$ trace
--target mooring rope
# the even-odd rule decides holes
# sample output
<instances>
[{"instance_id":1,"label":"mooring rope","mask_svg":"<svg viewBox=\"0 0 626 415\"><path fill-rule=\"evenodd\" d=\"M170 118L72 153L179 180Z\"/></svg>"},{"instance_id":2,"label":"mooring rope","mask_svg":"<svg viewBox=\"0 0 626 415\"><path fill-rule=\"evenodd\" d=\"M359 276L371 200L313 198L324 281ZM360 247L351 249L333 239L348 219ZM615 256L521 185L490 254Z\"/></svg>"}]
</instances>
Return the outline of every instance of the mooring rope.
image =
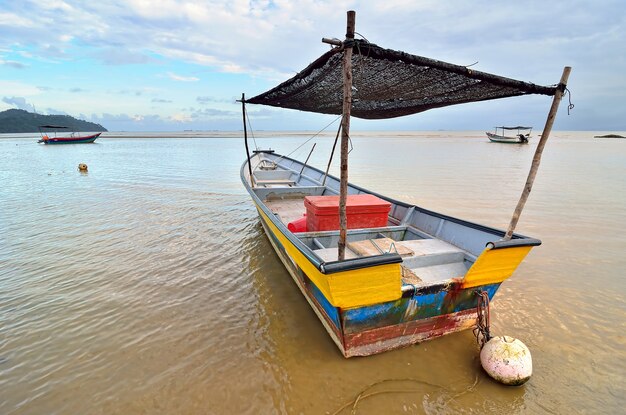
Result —
<instances>
[{"instance_id":1,"label":"mooring rope","mask_svg":"<svg viewBox=\"0 0 626 415\"><path fill-rule=\"evenodd\" d=\"M484 290L478 291L478 290L474 293L478 296L476 309L477 313L477 320L476 327L472 330L481 349L491 338L490 331L490 320L489 297L488 293Z\"/></svg>"},{"instance_id":2,"label":"mooring rope","mask_svg":"<svg viewBox=\"0 0 626 415\"><path fill-rule=\"evenodd\" d=\"M351 406L351 414L355 415L359 403L366 399L377 395L386 394L409 393L414 393L425 392L421 389L413 388L391 389L368 392L371 389L379 385L391 382L400 382L415 383L448 392L456 392L451 388L419 379L411 378L401 378L399 379L386 379L370 384L357 394L355 398L349 402L346 403L336 410L332 415L337 415L344 411L347 408ZM444 405L448 405L452 401L467 393L473 392L479 382L479 377L475 376L473 384L456 393L447 400Z\"/></svg>"}]
</instances>

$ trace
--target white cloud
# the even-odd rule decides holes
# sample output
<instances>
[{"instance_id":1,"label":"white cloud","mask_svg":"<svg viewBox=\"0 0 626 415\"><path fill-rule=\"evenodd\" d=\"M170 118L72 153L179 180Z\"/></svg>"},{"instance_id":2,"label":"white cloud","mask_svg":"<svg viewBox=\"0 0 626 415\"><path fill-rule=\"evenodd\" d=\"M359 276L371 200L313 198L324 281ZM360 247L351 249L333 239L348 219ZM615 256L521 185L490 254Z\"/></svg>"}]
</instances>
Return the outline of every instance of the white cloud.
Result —
<instances>
[{"instance_id":1,"label":"white cloud","mask_svg":"<svg viewBox=\"0 0 626 415\"><path fill-rule=\"evenodd\" d=\"M0 59L0 65L2 65L15 68L18 69L23 69L29 66L21 62L15 61L6 60Z\"/></svg>"},{"instance_id":2,"label":"white cloud","mask_svg":"<svg viewBox=\"0 0 626 415\"><path fill-rule=\"evenodd\" d=\"M146 63L147 52L213 67L225 72L252 73L273 77L277 74L292 74L308 63L327 47L320 42L321 36L342 37L345 29L345 9L357 9L357 30L371 41L389 47L443 59L459 59L458 63L495 62L514 53L532 53L538 42L546 42L553 38L573 39L597 31L600 21L607 27L620 27L622 22L613 15L620 5L609 0L604 13L582 1L554 2L524 1L494 5L480 0L470 3L426 1L388 0L384 2L303 0L249 1L216 0L205 2L182 0L142 0L101 2L27 0L8 3L6 12L0 15L0 23L24 22L27 15L34 30L1 30L4 41L37 44L41 55L59 57L72 42L79 42L99 51L99 57L109 63ZM52 22L65 29L56 33L48 30ZM76 22L91 22L89 31ZM524 39L535 41L520 45L515 41ZM558 25L554 25L554 15L562 16ZM491 52L491 56L483 56L486 44ZM553 43L547 50L557 52Z\"/></svg>"},{"instance_id":3,"label":"white cloud","mask_svg":"<svg viewBox=\"0 0 626 415\"><path fill-rule=\"evenodd\" d=\"M30 28L35 26L33 20L28 18L27 15L21 16L17 14L13 13L4 13L0 12L0 26L10 26L16 28L22 27L25 28Z\"/></svg>"},{"instance_id":4,"label":"white cloud","mask_svg":"<svg viewBox=\"0 0 626 415\"><path fill-rule=\"evenodd\" d=\"M199 78L191 76L182 76L168 71L167 75L169 78L177 81L186 82L194 82L199 81Z\"/></svg>"},{"instance_id":5,"label":"white cloud","mask_svg":"<svg viewBox=\"0 0 626 415\"><path fill-rule=\"evenodd\" d=\"M38 95L42 92L38 87L24 83L15 81L5 81L0 79L0 90L4 93L9 93L12 95L30 97Z\"/></svg>"},{"instance_id":6,"label":"white cloud","mask_svg":"<svg viewBox=\"0 0 626 415\"><path fill-rule=\"evenodd\" d=\"M170 118L172 121L179 122L187 122L192 120L190 119L192 119L190 115L181 113L177 113L170 116Z\"/></svg>"},{"instance_id":7,"label":"white cloud","mask_svg":"<svg viewBox=\"0 0 626 415\"><path fill-rule=\"evenodd\" d=\"M143 51L139 50L134 50L111 47L104 47L93 54L96 58L100 59L103 63L111 65L138 64L154 63L156 61Z\"/></svg>"},{"instance_id":8,"label":"white cloud","mask_svg":"<svg viewBox=\"0 0 626 415\"><path fill-rule=\"evenodd\" d=\"M18 110L19 109L25 110L30 112L34 112L35 108L32 104L28 103L25 98L13 96L14 97L3 97L2 102L3 102L11 106L15 106Z\"/></svg>"}]
</instances>

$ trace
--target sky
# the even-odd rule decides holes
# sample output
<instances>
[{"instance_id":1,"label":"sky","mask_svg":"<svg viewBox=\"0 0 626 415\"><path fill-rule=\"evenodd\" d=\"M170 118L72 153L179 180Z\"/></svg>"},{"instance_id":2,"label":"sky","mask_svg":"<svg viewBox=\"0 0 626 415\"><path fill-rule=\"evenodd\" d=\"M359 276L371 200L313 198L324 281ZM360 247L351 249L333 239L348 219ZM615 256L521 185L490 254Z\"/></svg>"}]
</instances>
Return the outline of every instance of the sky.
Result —
<instances>
[{"instance_id":1,"label":"sky","mask_svg":"<svg viewBox=\"0 0 626 415\"><path fill-rule=\"evenodd\" d=\"M65 114L101 124L110 131L242 130L241 93L251 98L290 78L330 48L320 38L345 38L346 10L356 10L356 35L380 46L461 65L473 65L473 69L544 85L558 84L564 65L573 67L568 84L571 94L564 99L554 126L556 130L626 131L626 1L620 0L483 1L397 0L373 1L316 0L211 0L199 1L165 0L86 1L70 0L0 0L0 111L16 108L44 114ZM551 103L551 97L527 96L454 106L390 120L352 120L354 130L491 130L494 125L529 124L542 129ZM337 117L252 105L247 108L253 130L319 130ZM575 107L567 114L569 100Z\"/></svg>"}]
</instances>

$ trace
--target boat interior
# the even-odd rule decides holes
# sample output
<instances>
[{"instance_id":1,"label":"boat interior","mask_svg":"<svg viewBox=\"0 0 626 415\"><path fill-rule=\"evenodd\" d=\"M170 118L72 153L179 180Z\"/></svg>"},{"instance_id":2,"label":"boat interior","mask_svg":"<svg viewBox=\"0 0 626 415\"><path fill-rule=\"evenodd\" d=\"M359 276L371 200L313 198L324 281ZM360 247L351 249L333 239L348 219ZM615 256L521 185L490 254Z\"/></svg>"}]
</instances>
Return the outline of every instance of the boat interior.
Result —
<instances>
[{"instance_id":1,"label":"boat interior","mask_svg":"<svg viewBox=\"0 0 626 415\"><path fill-rule=\"evenodd\" d=\"M462 278L484 248L486 243L497 238L489 229L472 224L392 200L379 195L375 195L391 203L391 209L385 226L361 229L347 229L345 259L380 256L389 253L396 253L401 256L403 291L417 287L444 283L454 278ZM304 200L306 196L338 196L339 179L297 161L270 153L257 152L251 161L253 179L251 188L268 210L286 227L303 217L306 212ZM336 262L338 258L337 248L339 237L339 230L292 232L322 263ZM358 187L350 185L347 194L373 194ZM241 170L250 183L248 169Z\"/></svg>"}]
</instances>

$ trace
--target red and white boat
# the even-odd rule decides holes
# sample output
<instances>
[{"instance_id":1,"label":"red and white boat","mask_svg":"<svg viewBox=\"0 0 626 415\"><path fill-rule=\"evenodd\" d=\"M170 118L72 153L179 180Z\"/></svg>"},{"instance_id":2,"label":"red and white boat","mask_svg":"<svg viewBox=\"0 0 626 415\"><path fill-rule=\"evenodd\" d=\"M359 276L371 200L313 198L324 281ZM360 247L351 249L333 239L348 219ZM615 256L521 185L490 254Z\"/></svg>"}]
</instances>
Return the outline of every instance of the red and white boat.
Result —
<instances>
[{"instance_id":1,"label":"red and white boat","mask_svg":"<svg viewBox=\"0 0 626 415\"><path fill-rule=\"evenodd\" d=\"M102 134L99 132L94 134L82 135L80 133L72 132L68 135L58 136L56 130L53 134L43 132L42 129L66 129L69 127L49 125L45 125L39 127L42 137L37 143L52 144L65 144L88 143L92 143Z\"/></svg>"}]
</instances>

